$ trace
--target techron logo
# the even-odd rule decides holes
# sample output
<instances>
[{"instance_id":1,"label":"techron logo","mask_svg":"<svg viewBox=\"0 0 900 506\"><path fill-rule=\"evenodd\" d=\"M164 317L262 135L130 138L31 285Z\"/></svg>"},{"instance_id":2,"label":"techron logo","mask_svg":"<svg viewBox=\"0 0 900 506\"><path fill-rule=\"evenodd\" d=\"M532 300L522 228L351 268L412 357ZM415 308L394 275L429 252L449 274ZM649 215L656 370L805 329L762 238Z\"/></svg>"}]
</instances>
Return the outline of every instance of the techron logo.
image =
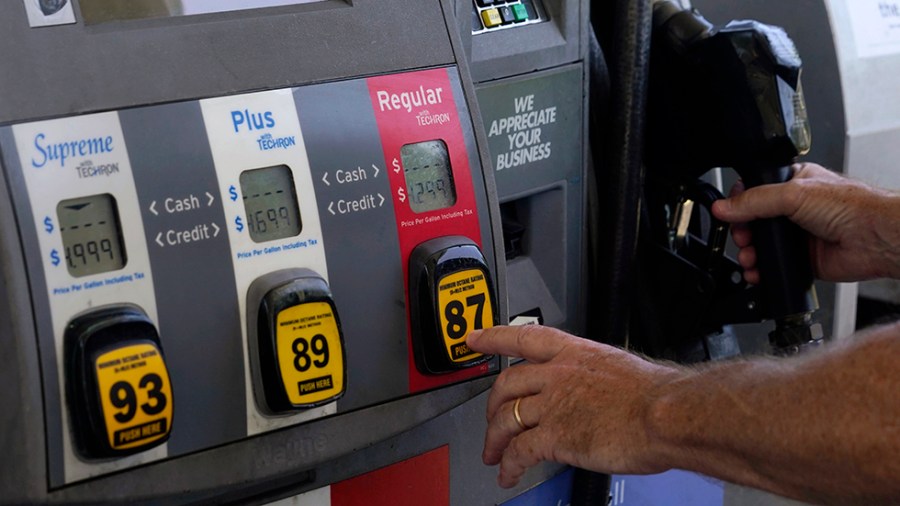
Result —
<instances>
[{"instance_id":1,"label":"techron logo","mask_svg":"<svg viewBox=\"0 0 900 506\"><path fill-rule=\"evenodd\" d=\"M59 167L64 167L67 159L84 157L109 153L113 152L115 148L112 136L73 140L67 140L59 142L48 141L46 134L38 132L34 139L35 154L32 158L31 163L34 168L43 168L49 163L54 162L59 163Z\"/></svg>"}]
</instances>

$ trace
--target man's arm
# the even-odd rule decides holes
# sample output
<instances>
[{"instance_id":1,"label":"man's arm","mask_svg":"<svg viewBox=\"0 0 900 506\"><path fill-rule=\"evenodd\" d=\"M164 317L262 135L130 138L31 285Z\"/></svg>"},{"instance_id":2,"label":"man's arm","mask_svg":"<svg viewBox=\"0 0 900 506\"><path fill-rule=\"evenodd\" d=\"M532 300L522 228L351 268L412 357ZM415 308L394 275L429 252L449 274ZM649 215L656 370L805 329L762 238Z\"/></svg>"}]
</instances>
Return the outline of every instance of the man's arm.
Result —
<instances>
[{"instance_id":1,"label":"man's arm","mask_svg":"<svg viewBox=\"0 0 900 506\"><path fill-rule=\"evenodd\" d=\"M853 338L850 342L834 343L830 349L795 359L754 360L715 364L685 373L661 387L653 398L649 421L652 445L661 449L660 457L667 467L686 469L810 502L834 504L898 504L900 498L900 327L896 323Z\"/></svg>"},{"instance_id":2,"label":"man's arm","mask_svg":"<svg viewBox=\"0 0 900 506\"><path fill-rule=\"evenodd\" d=\"M674 468L685 469L807 501L837 504L892 504L900 502L900 401L900 327L890 325L801 358L738 361L687 368L647 361L623 351L543 327L501 327L471 334L468 345L481 352L525 357L530 363L508 369L498 379L488 401L488 427L483 458L486 464L501 464L498 480L503 487L516 484L526 468L547 459L606 473L652 473ZM517 424L513 410L517 398L523 398L518 409L526 431Z\"/></svg>"}]
</instances>

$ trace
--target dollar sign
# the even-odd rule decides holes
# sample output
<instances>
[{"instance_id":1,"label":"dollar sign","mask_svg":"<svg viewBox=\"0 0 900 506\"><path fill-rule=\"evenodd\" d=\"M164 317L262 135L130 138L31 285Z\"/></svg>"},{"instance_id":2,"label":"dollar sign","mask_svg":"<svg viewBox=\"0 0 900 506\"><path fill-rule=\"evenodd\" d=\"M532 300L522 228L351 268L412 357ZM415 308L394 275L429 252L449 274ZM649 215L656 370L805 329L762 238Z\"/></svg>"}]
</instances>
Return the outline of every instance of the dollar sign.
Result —
<instances>
[{"instance_id":1,"label":"dollar sign","mask_svg":"<svg viewBox=\"0 0 900 506\"><path fill-rule=\"evenodd\" d=\"M394 159L392 163L392 165L394 168L395 173L399 173L401 169L401 166L399 160L395 159Z\"/></svg>"},{"instance_id":2,"label":"dollar sign","mask_svg":"<svg viewBox=\"0 0 900 506\"><path fill-rule=\"evenodd\" d=\"M236 225L236 228L238 232L242 232L244 228L244 225L242 220L241 217L236 217L234 221Z\"/></svg>"},{"instance_id":3,"label":"dollar sign","mask_svg":"<svg viewBox=\"0 0 900 506\"><path fill-rule=\"evenodd\" d=\"M58 251L54 249L51 253L50 255L52 262L53 266L57 266L59 265L61 260L60 259Z\"/></svg>"},{"instance_id":4,"label":"dollar sign","mask_svg":"<svg viewBox=\"0 0 900 506\"><path fill-rule=\"evenodd\" d=\"M407 198L405 191L403 188L399 188L397 192L398 195L401 202L405 202Z\"/></svg>"},{"instance_id":5,"label":"dollar sign","mask_svg":"<svg viewBox=\"0 0 900 506\"><path fill-rule=\"evenodd\" d=\"M238 199L238 195L235 186L231 185L229 189L229 193L230 197L233 202L237 200Z\"/></svg>"},{"instance_id":6,"label":"dollar sign","mask_svg":"<svg viewBox=\"0 0 900 506\"><path fill-rule=\"evenodd\" d=\"M53 223L51 218L49 217L50 216L46 217L44 221L45 227L45 231L48 233L52 233L54 229Z\"/></svg>"}]
</instances>

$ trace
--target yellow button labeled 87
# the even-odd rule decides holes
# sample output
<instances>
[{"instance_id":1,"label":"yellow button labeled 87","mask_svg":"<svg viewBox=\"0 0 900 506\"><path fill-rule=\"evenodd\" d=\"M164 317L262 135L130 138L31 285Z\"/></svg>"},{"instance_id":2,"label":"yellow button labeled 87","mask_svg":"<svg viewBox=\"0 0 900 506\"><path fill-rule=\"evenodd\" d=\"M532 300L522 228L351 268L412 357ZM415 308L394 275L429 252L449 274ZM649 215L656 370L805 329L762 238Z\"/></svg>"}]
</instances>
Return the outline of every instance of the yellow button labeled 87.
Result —
<instances>
[{"instance_id":1,"label":"yellow button labeled 87","mask_svg":"<svg viewBox=\"0 0 900 506\"><path fill-rule=\"evenodd\" d=\"M165 363L159 349L151 343L140 343L121 347L99 355L94 364L96 377L109 446L114 451L127 450L148 446L166 437L171 429L173 412L171 384Z\"/></svg>"},{"instance_id":2,"label":"yellow button labeled 87","mask_svg":"<svg viewBox=\"0 0 900 506\"><path fill-rule=\"evenodd\" d=\"M494 317L489 288L484 272L479 269L467 269L442 277L438 285L438 306L444 343L448 357L453 363L465 363L483 355L473 351L466 345L465 338L471 330L485 329L493 326Z\"/></svg>"},{"instance_id":3,"label":"yellow button labeled 87","mask_svg":"<svg viewBox=\"0 0 900 506\"><path fill-rule=\"evenodd\" d=\"M466 338L471 331L489 328L498 323L497 313L490 270L478 246L468 238L460 236L446 236L429 240L416 247L410 256L409 266L410 322L416 366L421 373L436 375L457 371L489 361L493 357L474 352L466 345Z\"/></svg>"},{"instance_id":4,"label":"yellow button labeled 87","mask_svg":"<svg viewBox=\"0 0 900 506\"><path fill-rule=\"evenodd\" d=\"M276 321L276 333L278 365L286 394L290 403L295 406L313 406L335 399L343 393L345 372L343 344L336 317L331 305L327 302L310 302L286 308L279 312Z\"/></svg>"}]
</instances>

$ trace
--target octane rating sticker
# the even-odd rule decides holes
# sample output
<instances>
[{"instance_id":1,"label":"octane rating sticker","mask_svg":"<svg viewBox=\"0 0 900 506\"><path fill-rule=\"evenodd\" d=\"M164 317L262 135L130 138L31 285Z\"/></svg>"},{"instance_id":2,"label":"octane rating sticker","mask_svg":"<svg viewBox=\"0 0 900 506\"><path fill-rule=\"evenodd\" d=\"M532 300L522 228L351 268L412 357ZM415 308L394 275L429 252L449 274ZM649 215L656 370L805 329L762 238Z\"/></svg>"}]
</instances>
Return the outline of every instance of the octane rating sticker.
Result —
<instances>
[{"instance_id":1,"label":"octane rating sticker","mask_svg":"<svg viewBox=\"0 0 900 506\"><path fill-rule=\"evenodd\" d=\"M151 344L138 344L119 348L101 355L95 363L95 369L105 424L110 447L115 450L131 449L149 445L167 436L170 430L173 415L171 386L165 362L158 348Z\"/></svg>"},{"instance_id":2,"label":"octane rating sticker","mask_svg":"<svg viewBox=\"0 0 900 506\"><path fill-rule=\"evenodd\" d=\"M479 269L469 269L445 276L440 281L438 287L438 306L440 313L440 320L444 342L448 356L455 363L465 362L480 357L480 353L474 352L466 345L465 338L471 330L483 329L492 327L494 318L492 305L484 272Z\"/></svg>"},{"instance_id":3,"label":"octane rating sticker","mask_svg":"<svg viewBox=\"0 0 900 506\"><path fill-rule=\"evenodd\" d=\"M278 359L282 380L290 402L295 406L317 404L340 396L344 390L344 362L343 343L331 305L326 302L310 302L287 308L279 313L277 319L277 345Z\"/></svg>"}]
</instances>

